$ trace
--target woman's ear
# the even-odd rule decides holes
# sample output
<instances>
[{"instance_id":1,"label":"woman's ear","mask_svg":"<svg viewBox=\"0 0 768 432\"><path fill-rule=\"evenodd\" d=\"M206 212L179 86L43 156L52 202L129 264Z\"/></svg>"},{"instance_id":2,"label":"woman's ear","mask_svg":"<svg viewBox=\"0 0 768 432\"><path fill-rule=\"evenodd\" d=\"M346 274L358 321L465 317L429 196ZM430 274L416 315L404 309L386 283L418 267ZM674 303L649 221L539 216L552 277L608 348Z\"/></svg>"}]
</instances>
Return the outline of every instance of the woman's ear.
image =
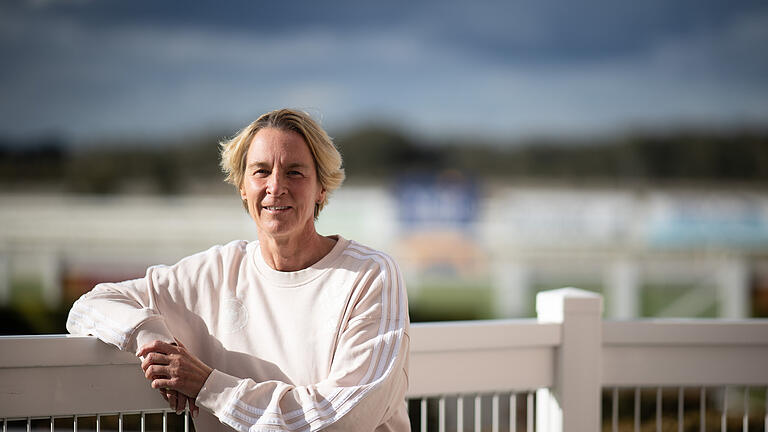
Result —
<instances>
[{"instance_id":1,"label":"woman's ear","mask_svg":"<svg viewBox=\"0 0 768 432\"><path fill-rule=\"evenodd\" d=\"M325 201L326 193L326 189L324 188L322 188L317 201L315 201L319 204L320 204Z\"/></svg>"}]
</instances>

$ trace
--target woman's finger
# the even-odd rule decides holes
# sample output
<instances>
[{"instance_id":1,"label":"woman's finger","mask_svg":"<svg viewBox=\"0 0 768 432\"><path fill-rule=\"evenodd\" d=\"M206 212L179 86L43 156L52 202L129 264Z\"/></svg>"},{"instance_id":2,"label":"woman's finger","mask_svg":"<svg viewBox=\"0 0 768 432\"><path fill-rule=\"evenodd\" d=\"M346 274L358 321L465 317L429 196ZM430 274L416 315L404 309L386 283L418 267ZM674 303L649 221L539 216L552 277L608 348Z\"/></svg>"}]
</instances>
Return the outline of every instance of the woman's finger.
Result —
<instances>
[{"instance_id":1,"label":"woman's finger","mask_svg":"<svg viewBox=\"0 0 768 432\"><path fill-rule=\"evenodd\" d=\"M150 365L145 371L145 377L149 380L153 380L157 378L170 376L170 372L168 366L158 365Z\"/></svg>"},{"instance_id":2,"label":"woman's finger","mask_svg":"<svg viewBox=\"0 0 768 432\"><path fill-rule=\"evenodd\" d=\"M157 389L166 388L170 390L176 390L176 381L174 380L163 377L159 377L152 379L151 387Z\"/></svg>"},{"instance_id":3,"label":"woman's finger","mask_svg":"<svg viewBox=\"0 0 768 432\"><path fill-rule=\"evenodd\" d=\"M163 365L167 365L170 363L170 359L167 355L155 352L150 352L152 353L147 354L142 361L141 366L145 372L149 366L155 364Z\"/></svg>"},{"instance_id":4,"label":"woman's finger","mask_svg":"<svg viewBox=\"0 0 768 432\"><path fill-rule=\"evenodd\" d=\"M196 406L194 398L188 397L188 401L191 414L193 418L196 418L198 414L199 410L200 409Z\"/></svg>"},{"instance_id":5,"label":"woman's finger","mask_svg":"<svg viewBox=\"0 0 768 432\"><path fill-rule=\"evenodd\" d=\"M166 390L168 395L169 400L168 401L171 409L176 410L176 408L177 402L179 394L175 391L170 391Z\"/></svg>"},{"instance_id":6,"label":"woman's finger","mask_svg":"<svg viewBox=\"0 0 768 432\"><path fill-rule=\"evenodd\" d=\"M159 340L155 340L144 345L136 352L136 356L140 357L144 357L151 352L158 352L164 354L168 354L173 352L177 352L177 348L173 345Z\"/></svg>"},{"instance_id":7,"label":"woman's finger","mask_svg":"<svg viewBox=\"0 0 768 432\"><path fill-rule=\"evenodd\" d=\"M180 393L176 392L177 393L176 406L173 408L177 414L180 414L184 409L186 404L186 400L187 400L186 396Z\"/></svg>"}]
</instances>

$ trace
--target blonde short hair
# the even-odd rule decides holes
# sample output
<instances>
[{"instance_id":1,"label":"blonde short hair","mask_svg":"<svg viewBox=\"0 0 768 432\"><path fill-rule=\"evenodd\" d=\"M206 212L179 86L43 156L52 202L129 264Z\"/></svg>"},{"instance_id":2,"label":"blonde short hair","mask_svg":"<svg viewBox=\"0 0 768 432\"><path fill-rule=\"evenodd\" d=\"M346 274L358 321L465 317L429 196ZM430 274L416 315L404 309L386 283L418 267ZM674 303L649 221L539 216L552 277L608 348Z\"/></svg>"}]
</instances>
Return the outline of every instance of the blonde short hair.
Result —
<instances>
[{"instance_id":1,"label":"blonde short hair","mask_svg":"<svg viewBox=\"0 0 768 432\"><path fill-rule=\"evenodd\" d=\"M326 132L306 112L290 109L279 109L264 114L231 138L220 142L221 156L220 166L226 175L225 181L240 189L245 175L246 158L250 144L259 130L266 128L273 128L285 131L293 131L303 137L313 157L318 178L320 184L326 192L324 200L318 204L315 213L315 218L328 202L329 195L342 184L345 177L341 155Z\"/></svg>"}]
</instances>

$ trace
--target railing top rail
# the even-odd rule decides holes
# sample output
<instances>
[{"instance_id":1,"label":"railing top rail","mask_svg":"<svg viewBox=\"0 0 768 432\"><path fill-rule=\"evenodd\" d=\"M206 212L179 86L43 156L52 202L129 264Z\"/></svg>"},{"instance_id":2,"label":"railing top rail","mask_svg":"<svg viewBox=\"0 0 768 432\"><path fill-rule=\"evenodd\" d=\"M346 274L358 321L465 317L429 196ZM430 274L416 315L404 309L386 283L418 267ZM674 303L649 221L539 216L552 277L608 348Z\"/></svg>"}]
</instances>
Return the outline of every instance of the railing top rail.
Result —
<instances>
[{"instance_id":1,"label":"railing top rail","mask_svg":"<svg viewBox=\"0 0 768 432\"><path fill-rule=\"evenodd\" d=\"M57 339L66 338L81 337L65 334L38 334L34 335L0 335L0 341L5 340L15 340L22 339L26 340L33 339Z\"/></svg>"},{"instance_id":2,"label":"railing top rail","mask_svg":"<svg viewBox=\"0 0 768 432\"><path fill-rule=\"evenodd\" d=\"M486 349L498 349L544 347L557 347L561 341L561 324L542 324L533 319L519 319L515 320L458 321L452 322L416 323L411 326L411 352L449 351L466 351Z\"/></svg>"},{"instance_id":3,"label":"railing top rail","mask_svg":"<svg viewBox=\"0 0 768 432\"><path fill-rule=\"evenodd\" d=\"M603 345L675 345L679 346L692 345L750 345L755 346L768 345L768 319L735 320L693 319L654 319L650 320L620 321L603 321Z\"/></svg>"},{"instance_id":4,"label":"railing top rail","mask_svg":"<svg viewBox=\"0 0 768 432\"><path fill-rule=\"evenodd\" d=\"M0 336L0 368L75 366L86 366L135 364L139 361L133 354L120 351L92 336L52 335L32 335L28 336Z\"/></svg>"}]
</instances>

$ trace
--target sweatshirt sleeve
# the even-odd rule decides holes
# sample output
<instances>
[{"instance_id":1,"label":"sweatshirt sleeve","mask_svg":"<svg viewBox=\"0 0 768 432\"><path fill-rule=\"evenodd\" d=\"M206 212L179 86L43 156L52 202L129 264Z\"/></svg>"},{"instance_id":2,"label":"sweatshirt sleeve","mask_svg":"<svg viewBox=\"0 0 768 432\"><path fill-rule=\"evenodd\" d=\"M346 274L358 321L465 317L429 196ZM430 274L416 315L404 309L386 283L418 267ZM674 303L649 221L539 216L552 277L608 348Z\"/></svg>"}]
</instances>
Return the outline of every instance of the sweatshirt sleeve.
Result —
<instances>
[{"instance_id":1,"label":"sweatshirt sleeve","mask_svg":"<svg viewBox=\"0 0 768 432\"><path fill-rule=\"evenodd\" d=\"M147 275L143 278L116 283L104 283L96 285L92 290L79 298L73 305L68 316L66 327L71 334L80 335L93 335L105 342L112 344L125 351L134 352L142 345L154 340L173 342L173 337L157 307L156 290L167 288L155 286L152 274L156 272L168 271L167 267L158 267L148 268Z\"/></svg>"},{"instance_id":2,"label":"sweatshirt sleeve","mask_svg":"<svg viewBox=\"0 0 768 432\"><path fill-rule=\"evenodd\" d=\"M214 369L197 397L198 405L210 409L222 422L239 431L313 431L320 430L371 431L404 408L404 399L407 386L408 330L409 323L405 287L396 265L390 258L383 256L378 276L366 286L353 307L353 313L339 335L328 378L310 385L296 386L278 381L258 382L250 378L238 378Z\"/></svg>"}]
</instances>

